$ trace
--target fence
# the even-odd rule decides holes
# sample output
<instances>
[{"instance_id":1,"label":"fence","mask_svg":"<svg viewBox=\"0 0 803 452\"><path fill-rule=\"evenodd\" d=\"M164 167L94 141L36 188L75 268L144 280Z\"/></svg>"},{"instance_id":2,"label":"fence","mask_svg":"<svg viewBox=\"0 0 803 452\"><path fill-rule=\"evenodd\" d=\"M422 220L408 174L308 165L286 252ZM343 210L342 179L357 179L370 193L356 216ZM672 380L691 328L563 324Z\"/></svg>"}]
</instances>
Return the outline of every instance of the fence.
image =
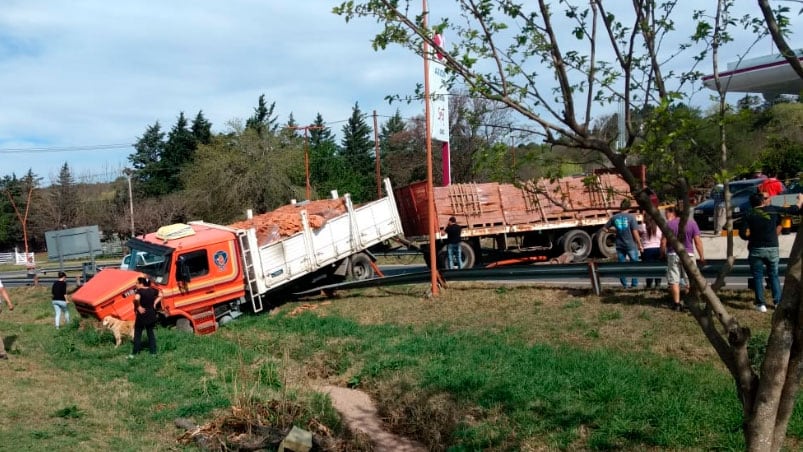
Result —
<instances>
[{"instance_id":1,"label":"fence","mask_svg":"<svg viewBox=\"0 0 803 452\"><path fill-rule=\"evenodd\" d=\"M15 251L10 253L0 253L0 264L9 264L20 265L24 266L29 264L31 265L35 265L35 257L34 253L28 253L27 260L25 253L19 253L16 248Z\"/></svg>"}]
</instances>

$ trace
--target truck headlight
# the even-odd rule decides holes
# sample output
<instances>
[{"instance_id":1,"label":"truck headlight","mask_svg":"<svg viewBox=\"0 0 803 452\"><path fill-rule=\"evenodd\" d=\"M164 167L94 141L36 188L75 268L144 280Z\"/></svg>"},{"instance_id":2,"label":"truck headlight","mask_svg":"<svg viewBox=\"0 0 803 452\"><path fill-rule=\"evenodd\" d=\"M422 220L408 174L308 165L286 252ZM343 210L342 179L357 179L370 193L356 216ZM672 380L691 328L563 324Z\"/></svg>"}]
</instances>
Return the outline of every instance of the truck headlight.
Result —
<instances>
[{"instance_id":1,"label":"truck headlight","mask_svg":"<svg viewBox=\"0 0 803 452\"><path fill-rule=\"evenodd\" d=\"M694 209L694 214L697 215L703 215L704 213L702 209L696 209L695 211Z\"/></svg>"}]
</instances>

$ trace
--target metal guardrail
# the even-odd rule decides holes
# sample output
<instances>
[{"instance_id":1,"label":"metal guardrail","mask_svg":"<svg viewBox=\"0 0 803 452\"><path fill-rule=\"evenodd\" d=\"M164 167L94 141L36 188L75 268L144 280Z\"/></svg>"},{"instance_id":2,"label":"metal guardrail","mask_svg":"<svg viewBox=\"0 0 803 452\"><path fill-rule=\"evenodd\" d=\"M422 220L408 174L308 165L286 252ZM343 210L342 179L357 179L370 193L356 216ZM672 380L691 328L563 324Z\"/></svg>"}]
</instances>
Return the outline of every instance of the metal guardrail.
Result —
<instances>
[{"instance_id":1,"label":"metal guardrail","mask_svg":"<svg viewBox=\"0 0 803 452\"><path fill-rule=\"evenodd\" d=\"M594 261L585 263L554 265L513 266L489 269L479 268L455 270L442 270L440 273L444 281L487 281L510 280L516 281L588 278L592 287L596 294L600 293L599 277L666 277L666 263L624 262L609 262L599 263ZM322 290L347 289L422 283L429 282L431 277L429 270L406 273L399 275L321 286L293 294L300 296L318 293ZM56 280L57 269L38 271L35 278L23 272L12 272L20 274L4 273L0 278L5 286L12 287L26 286L35 284L50 285ZM746 259L735 260L733 269L727 274L731 277L753 277ZM726 261L722 260L707 261L700 269L704 276L710 278L716 276ZM69 279L74 279L76 270L81 275L82 267L64 267ZM786 271L788 259L784 258L779 262L779 272L782 276Z\"/></svg>"},{"instance_id":2,"label":"metal guardrail","mask_svg":"<svg viewBox=\"0 0 803 452\"><path fill-rule=\"evenodd\" d=\"M599 277L666 277L666 264L662 263L624 262L626 263L610 262L601 263L593 262L573 264L517 266L488 269L481 268L454 270L442 270L440 273L444 281L488 281L509 280L513 281L588 278L596 295L600 293ZM385 277L327 285L295 293L299 296L315 294L323 290L350 289L430 282L431 277L430 270ZM731 277L753 277L746 259L735 260L734 268L727 274ZM700 269L705 277L716 277L726 260L707 261ZM788 259L780 259L779 272L782 276L786 271Z\"/></svg>"}]
</instances>

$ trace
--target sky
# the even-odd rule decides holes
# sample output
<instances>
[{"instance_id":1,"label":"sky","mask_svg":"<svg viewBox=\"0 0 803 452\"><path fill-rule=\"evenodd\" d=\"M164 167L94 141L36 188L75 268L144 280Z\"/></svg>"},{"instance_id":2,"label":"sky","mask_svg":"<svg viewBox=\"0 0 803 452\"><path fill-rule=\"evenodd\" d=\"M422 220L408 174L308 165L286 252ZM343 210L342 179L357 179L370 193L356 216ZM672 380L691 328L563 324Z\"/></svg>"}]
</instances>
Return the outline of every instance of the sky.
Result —
<instances>
[{"instance_id":1,"label":"sky","mask_svg":"<svg viewBox=\"0 0 803 452\"><path fill-rule=\"evenodd\" d=\"M335 133L339 132L356 102L365 114L376 110L381 120L399 110L406 118L421 113L422 105L390 104L383 97L394 92L411 92L424 73L417 57L400 51L374 52L369 42L379 27L368 21L348 24L330 11L337 2L317 0L292 1L284 0L114 0L3 0L0 17L0 175L23 175L31 168L48 183L67 161L74 176L98 178L119 174L133 150L130 146L156 120L168 131L182 111L191 120L201 109L216 133L227 130L227 122L251 116L261 94L275 104L280 123L285 123L291 111L298 124L310 124L319 111Z\"/></svg>"},{"instance_id":2,"label":"sky","mask_svg":"<svg viewBox=\"0 0 803 452\"><path fill-rule=\"evenodd\" d=\"M228 121L250 117L260 95L275 103L280 124L286 122L291 112L299 125L313 122L318 112L337 134L357 102L365 114L376 110L381 124L399 109L404 118L422 114L422 104L390 104L383 98L390 94L411 94L424 75L420 58L397 47L376 53L369 42L379 28L372 20L361 19L348 23L330 11L340 1L322 0L70 0L3 0L0 16L0 175L23 176L30 168L48 184L66 161L75 177L89 181L108 180L120 175L134 149L130 146L156 120L168 131L181 111L191 120L201 109L216 133L226 131ZM430 7L436 15L445 0L429 0ZM792 47L803 47L799 39ZM769 42L761 53L769 53Z\"/></svg>"}]
</instances>

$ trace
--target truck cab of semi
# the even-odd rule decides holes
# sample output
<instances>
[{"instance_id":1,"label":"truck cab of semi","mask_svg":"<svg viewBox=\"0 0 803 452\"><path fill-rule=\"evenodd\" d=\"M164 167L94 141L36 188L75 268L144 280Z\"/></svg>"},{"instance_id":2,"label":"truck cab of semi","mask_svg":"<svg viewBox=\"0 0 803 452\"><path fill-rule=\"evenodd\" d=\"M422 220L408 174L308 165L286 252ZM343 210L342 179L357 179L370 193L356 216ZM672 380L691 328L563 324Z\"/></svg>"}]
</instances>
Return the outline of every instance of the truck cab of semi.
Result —
<instances>
[{"instance_id":1,"label":"truck cab of semi","mask_svg":"<svg viewBox=\"0 0 803 452\"><path fill-rule=\"evenodd\" d=\"M136 259L135 267L128 269L106 269L100 272L72 296L77 309L83 316L91 316L101 319L108 315L127 320L134 320L133 299L136 280L141 276L149 277L154 287L161 292L164 318L181 328L202 333L216 331L218 321L224 322L239 315L239 305L245 293L240 255L240 244L236 230L219 226L200 223L187 225L173 225L160 228L157 232L130 239L127 244L131 256L149 256L149 259Z\"/></svg>"}]
</instances>

